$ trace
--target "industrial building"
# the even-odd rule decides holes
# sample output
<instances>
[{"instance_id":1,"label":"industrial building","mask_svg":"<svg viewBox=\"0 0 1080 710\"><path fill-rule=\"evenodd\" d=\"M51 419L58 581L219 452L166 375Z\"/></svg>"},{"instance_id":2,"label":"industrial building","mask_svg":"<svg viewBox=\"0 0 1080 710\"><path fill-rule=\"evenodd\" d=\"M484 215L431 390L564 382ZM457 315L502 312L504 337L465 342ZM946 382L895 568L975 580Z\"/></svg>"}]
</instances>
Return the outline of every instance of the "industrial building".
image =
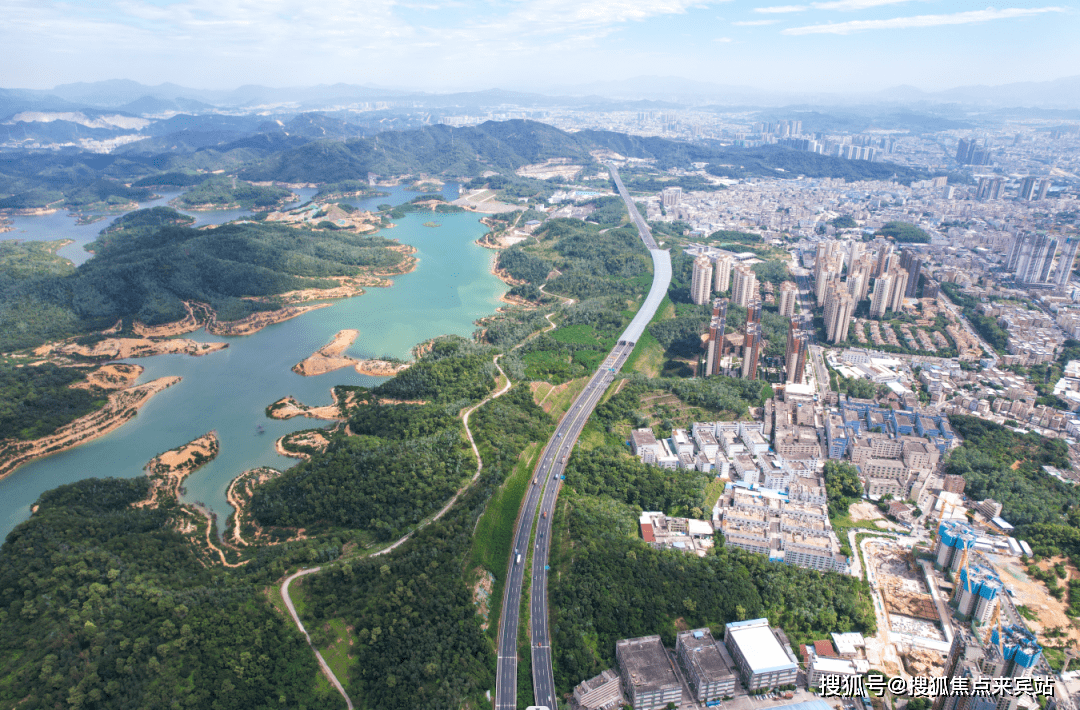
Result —
<instances>
[{"instance_id":1,"label":"industrial building","mask_svg":"<svg viewBox=\"0 0 1080 710\"><path fill-rule=\"evenodd\" d=\"M756 553L768 555L770 560L823 571L846 571L849 566L848 559L840 553L840 545L828 519L827 507L824 502L819 503L792 499L776 491L765 489L749 489L745 481L741 484L729 484L714 510L714 519L718 519L718 527L724 535L725 544Z\"/></svg>"},{"instance_id":2,"label":"industrial building","mask_svg":"<svg viewBox=\"0 0 1080 710\"><path fill-rule=\"evenodd\" d=\"M667 707L668 703L674 703L678 707L681 703L682 689L658 634L639 638L619 640L616 644L616 657L625 694L635 710L661 710Z\"/></svg>"},{"instance_id":3,"label":"industrial building","mask_svg":"<svg viewBox=\"0 0 1080 710\"><path fill-rule=\"evenodd\" d=\"M572 710L614 710L623 706L625 701L623 697L620 678L613 670L607 669L600 674L577 685L574 689L571 704Z\"/></svg>"},{"instance_id":4,"label":"industrial building","mask_svg":"<svg viewBox=\"0 0 1080 710\"><path fill-rule=\"evenodd\" d=\"M735 694L736 678L732 662L725 649L717 645L708 628L679 632L676 641L676 653L678 661L694 697L698 702L707 704Z\"/></svg>"},{"instance_id":5,"label":"industrial building","mask_svg":"<svg viewBox=\"0 0 1080 710\"><path fill-rule=\"evenodd\" d=\"M766 688L795 684L797 675L797 664L789 643L781 630L770 628L767 618L726 623L724 642L738 670L745 688L750 691Z\"/></svg>"}]
</instances>

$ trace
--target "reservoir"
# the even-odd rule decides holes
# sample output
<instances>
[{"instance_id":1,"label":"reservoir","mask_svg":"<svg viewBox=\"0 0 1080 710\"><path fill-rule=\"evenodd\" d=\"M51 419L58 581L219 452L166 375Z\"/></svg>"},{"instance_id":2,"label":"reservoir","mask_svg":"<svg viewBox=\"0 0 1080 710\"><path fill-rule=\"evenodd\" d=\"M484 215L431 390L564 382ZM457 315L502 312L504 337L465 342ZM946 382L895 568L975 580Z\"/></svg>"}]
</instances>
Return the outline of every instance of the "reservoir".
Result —
<instances>
[{"instance_id":1,"label":"reservoir","mask_svg":"<svg viewBox=\"0 0 1080 710\"><path fill-rule=\"evenodd\" d=\"M410 213L380 234L417 248L418 267L411 273L394 277L391 288L371 288L362 296L334 301L333 305L269 327L249 336L224 338L198 331L184 336L198 341L228 341L229 348L201 357L167 355L127 360L146 368L138 382L179 374L184 380L154 396L131 421L109 434L67 451L28 463L0 482L0 536L30 516L30 507L43 491L90 477L133 477L141 475L143 466L156 455L213 430L220 440L219 457L187 478L185 502L201 502L218 515L220 529L231 510L224 496L229 482L244 470L265 465L284 470L298 461L275 453L274 440L291 431L324 426L328 422L300 417L282 421L266 418L265 407L287 394L310 406L331 404L330 388L336 384L374 385L386 379L363 376L348 368L314 377L297 376L290 368L328 342L339 329L358 329L359 336L347 353L356 358L391 356L408 359L412 346L438 335L453 334L469 337L476 329L475 320L494 312L506 287L490 270L494 254L474 243L486 230L475 213L451 214ZM1 238L42 239L78 238L81 243L90 242L108 221L68 230L56 215L16 218L16 231L3 234ZM369 210L382 203L401 204L417 194L398 188L381 188L392 196L344 201ZM41 219L56 222L56 231L28 227L26 222ZM209 213L193 213L204 225L242 216L239 211L221 219L207 218ZM457 185L447 185L444 194L447 199L457 198ZM442 226L425 228L424 223L435 221ZM74 221L63 215L69 228Z\"/></svg>"}]
</instances>

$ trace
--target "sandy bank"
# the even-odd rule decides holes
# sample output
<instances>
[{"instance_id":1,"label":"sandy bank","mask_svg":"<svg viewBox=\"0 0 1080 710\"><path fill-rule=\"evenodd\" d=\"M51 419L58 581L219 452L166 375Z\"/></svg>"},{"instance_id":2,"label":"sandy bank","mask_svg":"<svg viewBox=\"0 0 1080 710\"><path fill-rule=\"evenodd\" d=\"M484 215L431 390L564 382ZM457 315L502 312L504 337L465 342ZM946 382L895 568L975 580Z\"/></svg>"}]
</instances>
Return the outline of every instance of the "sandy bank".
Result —
<instances>
[{"instance_id":1,"label":"sandy bank","mask_svg":"<svg viewBox=\"0 0 1080 710\"><path fill-rule=\"evenodd\" d=\"M147 498L134 504L135 507L156 507L166 502L177 501L182 492L182 483L187 476L216 457L219 450L219 442L215 432L211 431L192 441L158 455L149 461L144 468L151 480L150 494Z\"/></svg>"},{"instance_id":2,"label":"sandy bank","mask_svg":"<svg viewBox=\"0 0 1080 710\"><path fill-rule=\"evenodd\" d=\"M347 367L353 366L359 374L381 377L391 377L408 368L411 363L397 363L380 359L371 359L357 360L343 354L359 335L358 331L350 329L339 331L328 345L324 346L307 358L293 367L292 370L300 375L309 376L319 375Z\"/></svg>"},{"instance_id":3,"label":"sandy bank","mask_svg":"<svg viewBox=\"0 0 1080 710\"><path fill-rule=\"evenodd\" d=\"M515 286L524 285L528 283L527 281L516 279L512 277L509 273L504 270L497 267L498 259L493 257L490 268L490 273L494 275L508 285Z\"/></svg>"},{"instance_id":4,"label":"sandy bank","mask_svg":"<svg viewBox=\"0 0 1080 710\"><path fill-rule=\"evenodd\" d=\"M89 346L73 342L45 345L34 350L35 355L41 356L58 355L75 355L88 358L111 360L152 356L164 354L182 354L200 356L229 347L227 343L203 343L188 339L153 340L145 338L107 338Z\"/></svg>"},{"instance_id":5,"label":"sandy bank","mask_svg":"<svg viewBox=\"0 0 1080 710\"><path fill-rule=\"evenodd\" d=\"M239 320L222 322L217 320L216 316L207 323L206 330L212 334L223 336L233 336L250 335L270 325L286 321L310 311L328 306L332 304L314 304L303 306L289 306L278 310L255 313Z\"/></svg>"},{"instance_id":6,"label":"sandy bank","mask_svg":"<svg viewBox=\"0 0 1080 710\"><path fill-rule=\"evenodd\" d=\"M134 417L142 406L157 393L181 381L181 377L171 376L156 379L150 382L111 392L105 406L66 425L50 436L31 441L0 440L0 480L19 466L33 459L69 449L112 431Z\"/></svg>"},{"instance_id":7,"label":"sandy bank","mask_svg":"<svg viewBox=\"0 0 1080 710\"><path fill-rule=\"evenodd\" d=\"M511 212L519 209L521 207L497 201L494 190L479 190L462 196L450 203L462 207L467 210L475 212L493 214Z\"/></svg>"},{"instance_id":8,"label":"sandy bank","mask_svg":"<svg viewBox=\"0 0 1080 710\"><path fill-rule=\"evenodd\" d=\"M359 374L381 377L391 377L408 368L412 363L395 363L390 361L378 359L367 359L356 362L355 369Z\"/></svg>"},{"instance_id":9,"label":"sandy bank","mask_svg":"<svg viewBox=\"0 0 1080 710\"><path fill-rule=\"evenodd\" d=\"M132 386L139 375L143 372L144 368L138 365L123 363L110 363L103 366L89 374L85 382L76 383L71 387L79 389L88 389L96 387L108 390L122 389Z\"/></svg>"},{"instance_id":10,"label":"sandy bank","mask_svg":"<svg viewBox=\"0 0 1080 710\"><path fill-rule=\"evenodd\" d=\"M313 376L322 374L346 367L354 366L357 362L354 358L345 356L344 352L348 349L359 335L359 331L351 329L339 331L333 338L331 342L318 350L310 356L292 367L292 371L304 376Z\"/></svg>"},{"instance_id":11,"label":"sandy bank","mask_svg":"<svg viewBox=\"0 0 1080 710\"><path fill-rule=\"evenodd\" d=\"M281 455L294 458L305 459L310 457L310 454L302 449L309 449L322 452L328 447L330 440L322 430L306 430L287 434L275 440L275 451ZM286 445L302 450L297 451L286 448Z\"/></svg>"},{"instance_id":12,"label":"sandy bank","mask_svg":"<svg viewBox=\"0 0 1080 710\"><path fill-rule=\"evenodd\" d=\"M188 314L182 320L161 325L149 326L137 321L132 324L132 329L137 335L148 338L169 337L185 334L199 329L212 317L212 311L207 304L189 302L182 302Z\"/></svg>"},{"instance_id":13,"label":"sandy bank","mask_svg":"<svg viewBox=\"0 0 1080 710\"><path fill-rule=\"evenodd\" d=\"M295 540L307 539L303 528L295 529L275 528L275 531L290 530L292 534L287 537L269 541L260 525L247 515L247 507L255 491L256 487L281 475L281 471L267 467L261 467L243 472L230 483L226 494L227 500L235 511L226 530L225 539L226 543L236 549L254 544L276 545ZM251 543L242 537L245 530L251 538Z\"/></svg>"},{"instance_id":14,"label":"sandy bank","mask_svg":"<svg viewBox=\"0 0 1080 710\"><path fill-rule=\"evenodd\" d=\"M344 421L345 419L338 404L315 407L310 407L298 401L290 395L282 398L270 405L267 409L267 414L270 418L283 420L299 416L330 421Z\"/></svg>"}]
</instances>

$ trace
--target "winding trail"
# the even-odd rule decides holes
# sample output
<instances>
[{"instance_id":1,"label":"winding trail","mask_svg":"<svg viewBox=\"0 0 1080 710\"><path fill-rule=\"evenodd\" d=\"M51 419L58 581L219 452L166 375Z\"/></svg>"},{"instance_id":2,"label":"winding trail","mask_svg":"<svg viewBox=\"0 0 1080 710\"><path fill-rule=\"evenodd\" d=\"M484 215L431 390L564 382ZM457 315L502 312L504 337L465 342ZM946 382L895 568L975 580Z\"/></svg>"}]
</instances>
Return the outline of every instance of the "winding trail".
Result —
<instances>
[{"instance_id":1,"label":"winding trail","mask_svg":"<svg viewBox=\"0 0 1080 710\"><path fill-rule=\"evenodd\" d=\"M460 487L446 504L436 514L426 521L422 522L415 528L387 547L368 556L373 557L383 555L400 546L429 524L438 520L454 505L462 493L466 490L478 479L483 467L483 462L468 424L470 415L483 405L504 394L510 390L512 384L510 379L500 367L497 360L502 357L501 353L493 358L493 364L505 382L500 389L461 413L466 435L477 460L476 472L467 482ZM316 655L323 673L344 698L350 710L354 707L343 686L333 673L319 651L312 643L310 637L296 611L288 592L289 585L295 579L302 576L316 573L322 570L321 566L302 570L287 577L283 582L280 589L283 600L298 629L303 633L309 645Z\"/></svg>"},{"instance_id":2,"label":"winding trail","mask_svg":"<svg viewBox=\"0 0 1080 710\"><path fill-rule=\"evenodd\" d=\"M319 572L322 567L316 567L296 572L285 579L281 588L281 594L289 612L297 626L302 633L315 654L323 673L343 697L349 710L354 710L353 703L346 693L342 685L333 673L319 651L312 643L310 637L296 611L288 592L288 587L293 580L299 577Z\"/></svg>"}]
</instances>

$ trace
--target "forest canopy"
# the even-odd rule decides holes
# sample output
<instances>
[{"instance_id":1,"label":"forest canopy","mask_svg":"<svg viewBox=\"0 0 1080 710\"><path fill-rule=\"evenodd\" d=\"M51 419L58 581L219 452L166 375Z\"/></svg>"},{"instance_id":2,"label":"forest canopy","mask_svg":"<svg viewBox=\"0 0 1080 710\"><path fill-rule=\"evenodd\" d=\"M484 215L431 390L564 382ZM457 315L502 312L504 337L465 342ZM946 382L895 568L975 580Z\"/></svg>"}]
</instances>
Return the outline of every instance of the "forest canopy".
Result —
<instances>
[{"instance_id":1,"label":"forest canopy","mask_svg":"<svg viewBox=\"0 0 1080 710\"><path fill-rule=\"evenodd\" d=\"M296 289L338 286L330 277L358 275L368 269L393 267L405 257L389 248L397 243L378 236L362 236L343 231L321 232L268 223L230 223L209 229L194 229L181 225L191 219L165 207L126 214L89 246L97 255L70 273L16 281L0 280L0 349L26 348L49 340L109 327L122 318L156 325L185 317L184 300L211 304L221 321L238 319L256 311L277 308L272 296ZM264 301L247 300L245 296L269 297Z\"/></svg>"}]
</instances>

